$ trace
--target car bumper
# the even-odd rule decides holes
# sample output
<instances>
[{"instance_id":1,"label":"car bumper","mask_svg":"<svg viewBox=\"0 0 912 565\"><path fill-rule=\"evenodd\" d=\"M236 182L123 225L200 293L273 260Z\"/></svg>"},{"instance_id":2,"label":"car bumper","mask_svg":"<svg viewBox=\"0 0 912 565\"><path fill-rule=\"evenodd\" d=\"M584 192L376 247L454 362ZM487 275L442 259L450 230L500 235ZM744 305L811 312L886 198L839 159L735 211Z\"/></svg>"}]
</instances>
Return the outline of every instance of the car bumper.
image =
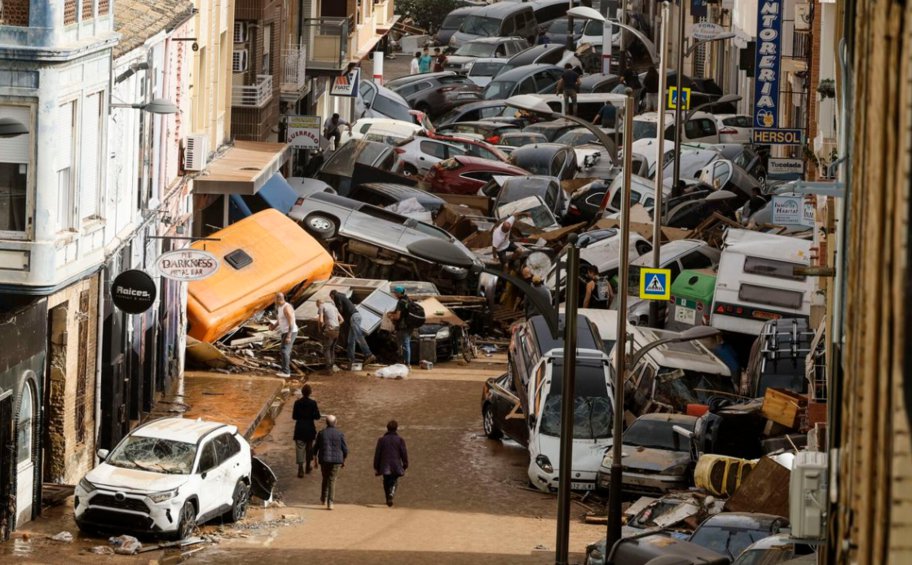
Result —
<instances>
[{"instance_id":1,"label":"car bumper","mask_svg":"<svg viewBox=\"0 0 912 565\"><path fill-rule=\"evenodd\" d=\"M177 531L180 511L183 500L176 497L161 503L155 503L141 495L119 493L99 489L90 493L76 492L74 518L80 527L92 527L105 530L128 531L134 533L154 534ZM118 500L122 494L122 499Z\"/></svg>"},{"instance_id":2,"label":"car bumper","mask_svg":"<svg viewBox=\"0 0 912 565\"><path fill-rule=\"evenodd\" d=\"M689 487L685 476L653 474L647 474L624 471L622 475L622 489L624 493L645 494L663 494L673 490L681 490ZM610 472L599 471L597 480L598 488L606 491L610 489Z\"/></svg>"},{"instance_id":3,"label":"car bumper","mask_svg":"<svg viewBox=\"0 0 912 565\"><path fill-rule=\"evenodd\" d=\"M529 464L528 472L529 480L535 487L544 492L557 492L559 488L559 470L548 473L541 469L534 461ZM571 490L584 491L596 490L596 473L590 472L573 472L571 479Z\"/></svg>"}]
</instances>

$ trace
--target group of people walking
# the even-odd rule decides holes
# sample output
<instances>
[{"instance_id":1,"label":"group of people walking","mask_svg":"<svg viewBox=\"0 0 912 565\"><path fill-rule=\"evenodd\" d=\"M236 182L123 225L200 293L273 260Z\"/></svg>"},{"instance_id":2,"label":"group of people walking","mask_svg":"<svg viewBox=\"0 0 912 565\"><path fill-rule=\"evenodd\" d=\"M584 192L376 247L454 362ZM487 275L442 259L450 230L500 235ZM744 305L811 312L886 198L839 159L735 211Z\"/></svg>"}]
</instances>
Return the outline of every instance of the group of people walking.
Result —
<instances>
[{"instance_id":1,"label":"group of people walking","mask_svg":"<svg viewBox=\"0 0 912 565\"><path fill-rule=\"evenodd\" d=\"M331 511L334 506L337 479L349 455L349 451L344 434L338 427L338 421L335 415L321 416L317 402L312 397L312 387L306 383L301 390L302 397L294 403L292 417L295 422L294 438L298 478L303 478L317 466L321 471L322 477L320 501ZM404 475L409 466L408 455L405 441L398 433L398 421L390 420L386 426L386 433L378 439L374 454L373 466L376 476L383 476L383 487L387 506L392 507L399 479ZM324 428L317 433L316 424L322 418L325 422Z\"/></svg>"},{"instance_id":2,"label":"group of people walking","mask_svg":"<svg viewBox=\"0 0 912 565\"><path fill-rule=\"evenodd\" d=\"M439 47L435 48L432 56L428 47L424 47L422 51L415 53L413 58L410 63L410 75L432 72L440 72L444 71L447 58Z\"/></svg>"}]
</instances>

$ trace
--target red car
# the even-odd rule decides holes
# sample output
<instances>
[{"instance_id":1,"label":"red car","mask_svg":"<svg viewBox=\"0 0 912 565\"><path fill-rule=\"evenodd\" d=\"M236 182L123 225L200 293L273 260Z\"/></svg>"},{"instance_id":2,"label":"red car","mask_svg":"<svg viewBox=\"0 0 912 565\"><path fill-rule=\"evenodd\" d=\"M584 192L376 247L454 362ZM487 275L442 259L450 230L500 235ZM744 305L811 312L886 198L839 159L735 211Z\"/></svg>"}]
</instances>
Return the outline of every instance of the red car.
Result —
<instances>
[{"instance_id":1,"label":"red car","mask_svg":"<svg viewBox=\"0 0 912 565\"><path fill-rule=\"evenodd\" d=\"M430 193L473 195L495 175L515 176L528 175L526 170L507 163L469 156L458 156L435 163L425 177L424 183Z\"/></svg>"}]
</instances>

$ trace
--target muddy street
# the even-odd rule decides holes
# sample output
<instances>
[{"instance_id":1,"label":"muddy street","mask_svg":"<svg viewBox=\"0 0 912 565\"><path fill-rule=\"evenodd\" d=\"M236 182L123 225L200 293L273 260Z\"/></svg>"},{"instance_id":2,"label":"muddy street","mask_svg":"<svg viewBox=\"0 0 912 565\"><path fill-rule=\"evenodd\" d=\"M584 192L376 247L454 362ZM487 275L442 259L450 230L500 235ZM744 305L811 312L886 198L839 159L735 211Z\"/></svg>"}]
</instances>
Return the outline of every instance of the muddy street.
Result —
<instances>
[{"instance_id":1,"label":"muddy street","mask_svg":"<svg viewBox=\"0 0 912 565\"><path fill-rule=\"evenodd\" d=\"M266 558L271 563L292 563L308 557L320 563L548 563L554 559L556 497L528 489L526 476L527 450L516 444L489 440L483 435L479 405L482 381L503 371L504 364L476 362L467 367L449 363L429 371L416 370L407 380L378 379L365 373L343 372L333 376L315 375L309 380L322 413L336 415L351 452L338 480L335 509L329 512L320 503L320 470L300 479L296 477L291 409L296 396L289 397L269 434L254 447L257 454L272 467L278 478L278 508L252 507L246 520L237 526L206 525L199 533L215 536L219 543L202 545L190 558L197 563L241 563ZM101 556L88 553L90 547L107 544L105 539L82 536L74 526L71 501L64 506L51 509L14 542L0 547L2 561L8 558L22 562L56 563L63 559L74 563L122 562L173 562L180 558L180 550L159 550L135 556ZM400 484L393 509L386 506L380 479L372 473L374 442L384 433L387 420L397 419L408 446L411 466ZM574 502L570 547L580 563L585 545L604 535L603 527L583 524L584 506ZM62 530L72 531L76 540L68 545L47 539Z\"/></svg>"}]
</instances>

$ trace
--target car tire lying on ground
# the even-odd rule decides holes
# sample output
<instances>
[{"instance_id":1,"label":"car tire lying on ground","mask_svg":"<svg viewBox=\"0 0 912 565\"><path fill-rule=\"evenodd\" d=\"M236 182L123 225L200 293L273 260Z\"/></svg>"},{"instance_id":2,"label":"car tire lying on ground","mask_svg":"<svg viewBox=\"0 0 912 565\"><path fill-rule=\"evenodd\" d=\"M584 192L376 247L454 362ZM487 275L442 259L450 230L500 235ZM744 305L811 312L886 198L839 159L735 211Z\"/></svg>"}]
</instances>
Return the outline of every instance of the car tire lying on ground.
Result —
<instances>
[{"instance_id":1,"label":"car tire lying on ground","mask_svg":"<svg viewBox=\"0 0 912 565\"><path fill-rule=\"evenodd\" d=\"M483 425L486 436L490 439L498 440L503 437L503 432L495 425L492 409L490 404L485 404L483 411Z\"/></svg>"},{"instance_id":2,"label":"car tire lying on ground","mask_svg":"<svg viewBox=\"0 0 912 565\"><path fill-rule=\"evenodd\" d=\"M313 235L323 240L328 240L334 237L337 231L337 226L334 220L327 216L320 214L310 214L304 221L304 227Z\"/></svg>"},{"instance_id":3,"label":"car tire lying on ground","mask_svg":"<svg viewBox=\"0 0 912 565\"><path fill-rule=\"evenodd\" d=\"M246 515L249 504L250 490L247 484L242 480L238 480L234 489L232 509L226 513L225 518L227 522L236 522L242 520Z\"/></svg>"}]
</instances>

